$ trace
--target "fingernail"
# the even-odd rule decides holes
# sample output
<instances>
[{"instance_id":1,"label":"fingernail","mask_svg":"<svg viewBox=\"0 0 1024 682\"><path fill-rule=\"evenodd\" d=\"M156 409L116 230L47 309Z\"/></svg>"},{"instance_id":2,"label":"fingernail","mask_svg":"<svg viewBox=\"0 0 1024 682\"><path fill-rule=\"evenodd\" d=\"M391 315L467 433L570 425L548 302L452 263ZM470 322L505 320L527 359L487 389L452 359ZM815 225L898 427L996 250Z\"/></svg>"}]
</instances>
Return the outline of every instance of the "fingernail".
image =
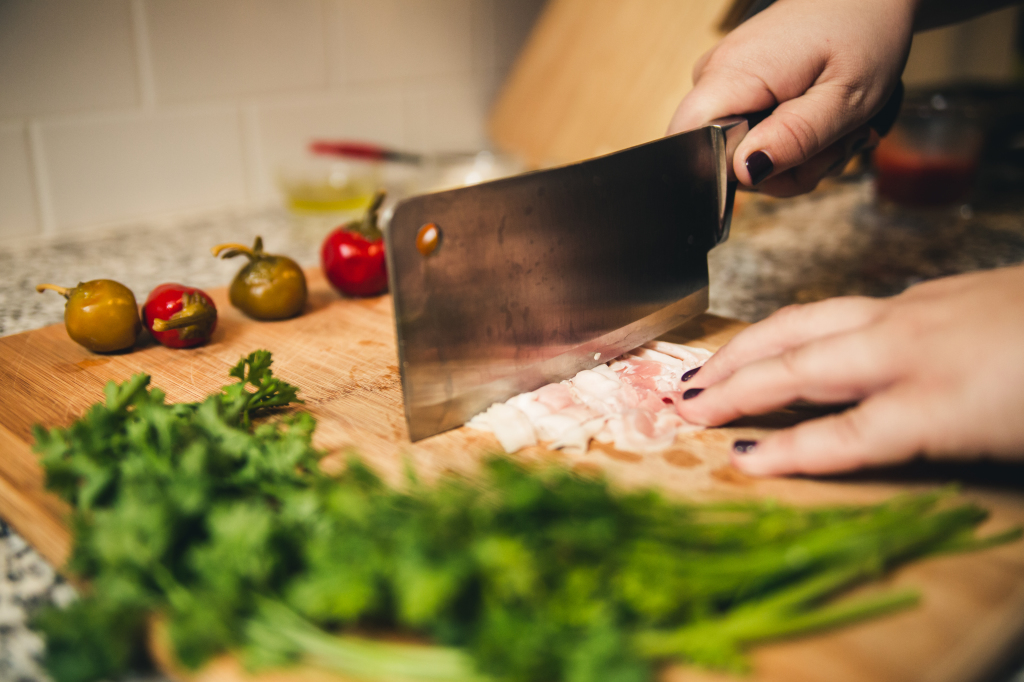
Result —
<instances>
[{"instance_id":1,"label":"fingernail","mask_svg":"<svg viewBox=\"0 0 1024 682\"><path fill-rule=\"evenodd\" d=\"M683 399L688 400L693 398L699 395L705 389L701 388L692 388L694 389L689 389L683 393Z\"/></svg>"},{"instance_id":2,"label":"fingernail","mask_svg":"<svg viewBox=\"0 0 1024 682\"><path fill-rule=\"evenodd\" d=\"M757 445L757 441L753 440L736 440L732 446L734 451L739 454L747 454L753 451Z\"/></svg>"},{"instance_id":3,"label":"fingernail","mask_svg":"<svg viewBox=\"0 0 1024 682\"><path fill-rule=\"evenodd\" d=\"M769 156L763 151L758 150L749 155L745 162L746 167L751 177L751 181L753 185L757 185L768 177L773 172L774 166Z\"/></svg>"},{"instance_id":4,"label":"fingernail","mask_svg":"<svg viewBox=\"0 0 1024 682\"><path fill-rule=\"evenodd\" d=\"M682 382L686 382L693 378L697 373L701 367L697 367L687 371L682 375L681 380Z\"/></svg>"}]
</instances>

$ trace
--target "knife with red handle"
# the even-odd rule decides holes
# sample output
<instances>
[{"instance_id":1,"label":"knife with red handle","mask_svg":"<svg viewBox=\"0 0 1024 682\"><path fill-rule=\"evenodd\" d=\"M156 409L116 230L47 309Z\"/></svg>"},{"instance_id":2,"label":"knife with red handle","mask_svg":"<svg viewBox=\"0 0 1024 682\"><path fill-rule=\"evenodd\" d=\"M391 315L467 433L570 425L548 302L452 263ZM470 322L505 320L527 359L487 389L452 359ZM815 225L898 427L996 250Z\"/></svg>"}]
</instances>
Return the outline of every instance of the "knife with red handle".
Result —
<instances>
[{"instance_id":1,"label":"knife with red handle","mask_svg":"<svg viewBox=\"0 0 1024 682\"><path fill-rule=\"evenodd\" d=\"M314 154L372 161L383 161L414 164L421 164L424 159L422 155L393 149L371 143L345 140L338 141L316 140L309 144L309 150Z\"/></svg>"}]
</instances>

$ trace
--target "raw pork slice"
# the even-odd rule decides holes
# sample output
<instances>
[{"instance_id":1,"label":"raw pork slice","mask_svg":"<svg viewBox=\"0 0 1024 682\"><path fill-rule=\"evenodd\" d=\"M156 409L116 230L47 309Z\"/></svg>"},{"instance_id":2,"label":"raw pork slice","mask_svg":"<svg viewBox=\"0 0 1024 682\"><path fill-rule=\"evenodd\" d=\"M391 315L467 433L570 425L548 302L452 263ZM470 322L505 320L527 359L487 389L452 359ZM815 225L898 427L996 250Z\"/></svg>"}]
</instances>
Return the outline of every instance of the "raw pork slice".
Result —
<instances>
[{"instance_id":1,"label":"raw pork slice","mask_svg":"<svg viewBox=\"0 0 1024 682\"><path fill-rule=\"evenodd\" d=\"M528 416L514 406L507 403L495 403L486 411L476 416L467 424L474 428L493 432L506 452L514 452L520 449L537 444L536 434Z\"/></svg>"},{"instance_id":2,"label":"raw pork slice","mask_svg":"<svg viewBox=\"0 0 1024 682\"><path fill-rule=\"evenodd\" d=\"M640 454L659 453L671 447L677 434L702 428L683 421L677 409L682 397L681 374L703 365L711 355L710 351L661 341L654 341L607 364L581 371L571 379L516 396L503 403L496 403L467 423L472 428L493 432L508 453L543 441L548 447L572 453L586 452L592 439L611 444L618 450Z\"/></svg>"}]
</instances>

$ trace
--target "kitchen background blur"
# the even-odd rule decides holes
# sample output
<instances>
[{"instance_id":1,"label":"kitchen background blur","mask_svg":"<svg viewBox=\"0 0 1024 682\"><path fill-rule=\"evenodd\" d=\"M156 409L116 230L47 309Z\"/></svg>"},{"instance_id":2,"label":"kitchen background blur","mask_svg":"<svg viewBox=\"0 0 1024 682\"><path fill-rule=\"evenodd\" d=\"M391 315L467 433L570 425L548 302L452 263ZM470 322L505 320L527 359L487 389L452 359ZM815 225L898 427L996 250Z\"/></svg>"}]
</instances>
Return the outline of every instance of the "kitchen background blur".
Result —
<instances>
[{"instance_id":1,"label":"kitchen background blur","mask_svg":"<svg viewBox=\"0 0 1024 682\"><path fill-rule=\"evenodd\" d=\"M0 236L56 235L190 212L260 207L279 202L275 170L303 156L311 136L347 137L418 150L477 150L486 144L484 125L488 106L543 2L538 0L5 0L0 1Z\"/></svg>"},{"instance_id":2,"label":"kitchen background blur","mask_svg":"<svg viewBox=\"0 0 1024 682\"><path fill-rule=\"evenodd\" d=\"M282 171L311 162L306 146L314 138L362 140L418 152L512 150L528 165L549 165L601 153L660 136L689 83L693 62L721 36L721 23L742 0L241 0L0 0L0 336L61 322L63 299L34 293L34 285L47 280L64 284L104 277L123 281L141 301L156 284L175 280L202 287L225 286L239 264L211 259L208 248L219 242L248 242L261 233L272 251L287 253L305 266L316 266L320 235L295 228L309 218L290 214L279 182ZM852 293L887 296L925 278L1024 261L1024 169L1012 166L1000 198L926 211L894 210L877 200L870 173L828 182L806 198L779 201L741 194L730 240L710 254L712 312L754 321L789 303ZM909 89L943 88L951 83L981 84L1021 105L1021 10L1010 9L916 37L904 80ZM33 607L72 599L72 589L0 519L0 679L44 680L37 659L43 642L24 625ZM1011 134L1004 141L1021 156L1024 140ZM1024 662L1017 660L997 680L1011 679Z\"/></svg>"},{"instance_id":3,"label":"kitchen background blur","mask_svg":"<svg viewBox=\"0 0 1024 682\"><path fill-rule=\"evenodd\" d=\"M359 139L416 151L476 150L488 146L487 112L545 2L533 0L0 0L0 237L58 236L146 222L173 225L179 217L213 211L258 209L283 203L277 179L282 169L302 161L308 141L316 137ZM959 26L918 35L905 76L907 87L964 80L1005 83L1020 75L1019 53L1015 49L1019 10L1007 9ZM656 136L689 86L689 63L712 43L727 2L692 3L694 21L678 26L681 66L660 85L650 107L636 106L637 119L618 117L627 142ZM608 48L641 56L652 46L626 36ZM591 63L594 80L615 59ZM606 142L592 145L591 153L611 150ZM594 17L609 8L592 2ZM634 2L637 9L666 3ZM650 29L663 35L666 27L653 23ZM531 159L544 164L569 158Z\"/></svg>"}]
</instances>

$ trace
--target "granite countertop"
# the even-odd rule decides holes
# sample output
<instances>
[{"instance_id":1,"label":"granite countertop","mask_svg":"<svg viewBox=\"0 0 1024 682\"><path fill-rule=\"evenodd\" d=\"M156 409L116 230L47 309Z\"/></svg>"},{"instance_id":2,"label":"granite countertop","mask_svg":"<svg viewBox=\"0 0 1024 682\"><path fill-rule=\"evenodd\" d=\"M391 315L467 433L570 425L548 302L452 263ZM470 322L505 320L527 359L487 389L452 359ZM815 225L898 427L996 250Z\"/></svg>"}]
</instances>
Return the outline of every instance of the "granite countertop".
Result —
<instances>
[{"instance_id":1,"label":"granite countertop","mask_svg":"<svg viewBox=\"0 0 1024 682\"><path fill-rule=\"evenodd\" d=\"M833 182L802 198L779 200L754 194L739 194L730 239L712 251L709 260L711 276L711 312L754 322L785 305L849 294L890 296L919 281L952 274L1024 262L1024 196L988 207L966 206L929 210L912 210L876 203L870 178ZM280 208L251 213L222 213L166 225L145 225L93 235L77 235L47 240L21 240L0 246L0 337L63 321L63 300L55 294L37 295L33 286L46 281L67 286L95 278L116 278L135 292L141 304L147 292L161 282L176 281L204 288L227 285L241 262L213 259L209 247L222 242L251 243L257 234L263 236L267 251L287 254L304 266L317 266L320 242L338 219L291 215Z\"/></svg>"},{"instance_id":2,"label":"granite countertop","mask_svg":"<svg viewBox=\"0 0 1024 682\"><path fill-rule=\"evenodd\" d=\"M63 321L64 299L52 293L38 295L34 288L36 284L47 282L70 287L81 281L103 278L116 279L131 288L141 305L150 290L161 283L175 281L203 288L226 286L243 263L239 260L219 260L211 255L211 246L234 241L251 245L257 235L263 236L265 249L272 253L286 253L306 267L318 263L319 237L332 227L314 218L306 220L296 218L279 209L252 213L220 213L168 224L151 224L87 235L76 235L47 240L20 240L0 248L0 337Z\"/></svg>"},{"instance_id":3,"label":"granite countertop","mask_svg":"<svg viewBox=\"0 0 1024 682\"><path fill-rule=\"evenodd\" d=\"M711 312L754 322L785 305L847 294L882 296L895 294L917 282L945 275L1024 262L1024 196L1020 192L994 200L982 198L973 205L917 212L877 203L869 177L838 180L798 199L776 200L754 194L739 195L730 239L710 255ZM170 280L205 288L227 285L241 263L214 260L209 247L222 242L251 243L257 234L263 236L267 251L288 254L304 266L317 265L319 241L338 220L293 216L279 209L248 213L223 213L167 224L142 225L101 234L12 242L0 247L0 335L8 335L63 321L62 297L36 294L34 286L45 281L65 285L96 278L116 278L134 291L141 302L152 287ZM46 679L36 661L43 643L24 626L28 614L43 603L63 603L75 597L72 589L0 519L0 679L27 682Z\"/></svg>"}]
</instances>

